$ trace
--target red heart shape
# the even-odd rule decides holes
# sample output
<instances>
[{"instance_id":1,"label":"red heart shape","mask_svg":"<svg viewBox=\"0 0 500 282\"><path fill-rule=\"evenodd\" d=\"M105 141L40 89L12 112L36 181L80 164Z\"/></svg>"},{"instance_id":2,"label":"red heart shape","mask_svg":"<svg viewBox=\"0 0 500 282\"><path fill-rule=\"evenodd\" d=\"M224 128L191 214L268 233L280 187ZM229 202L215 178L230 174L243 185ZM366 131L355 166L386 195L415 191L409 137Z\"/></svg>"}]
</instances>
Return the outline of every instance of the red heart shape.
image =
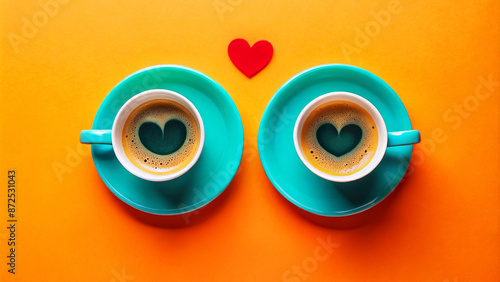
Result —
<instances>
[{"instance_id":1,"label":"red heart shape","mask_svg":"<svg viewBox=\"0 0 500 282\"><path fill-rule=\"evenodd\" d=\"M272 57L273 53L273 46L269 42L265 40L261 40L257 42L251 47L248 42L244 39L239 38L231 41L228 47L228 54L231 60L236 67L249 78L256 74L261 70L268 64Z\"/></svg>"}]
</instances>

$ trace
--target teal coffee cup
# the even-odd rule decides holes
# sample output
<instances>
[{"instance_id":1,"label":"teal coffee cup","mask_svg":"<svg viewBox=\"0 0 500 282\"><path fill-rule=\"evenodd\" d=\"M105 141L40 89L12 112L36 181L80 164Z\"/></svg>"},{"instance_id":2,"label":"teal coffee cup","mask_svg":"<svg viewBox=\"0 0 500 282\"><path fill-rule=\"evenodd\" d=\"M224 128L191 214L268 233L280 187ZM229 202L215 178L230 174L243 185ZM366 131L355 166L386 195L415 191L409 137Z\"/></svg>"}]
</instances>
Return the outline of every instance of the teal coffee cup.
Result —
<instances>
[{"instance_id":1,"label":"teal coffee cup","mask_svg":"<svg viewBox=\"0 0 500 282\"><path fill-rule=\"evenodd\" d=\"M156 182L167 181L177 178L189 171L198 160L202 152L205 138L205 133L203 121L197 109L187 98L176 92L164 89L152 89L138 94L129 99L120 109L114 120L112 130L82 130L80 137L80 142L88 144L108 144L113 146L113 150L120 164L132 174L143 179Z\"/></svg>"},{"instance_id":2,"label":"teal coffee cup","mask_svg":"<svg viewBox=\"0 0 500 282\"><path fill-rule=\"evenodd\" d=\"M347 92L331 92L318 97L305 106L296 120L293 133L293 138L296 152L304 165L313 173L327 180L337 182L351 182L364 177L374 170L380 163L389 147L415 144L420 142L420 134L418 130L388 132L384 119L375 106L366 99L353 93Z\"/></svg>"}]
</instances>

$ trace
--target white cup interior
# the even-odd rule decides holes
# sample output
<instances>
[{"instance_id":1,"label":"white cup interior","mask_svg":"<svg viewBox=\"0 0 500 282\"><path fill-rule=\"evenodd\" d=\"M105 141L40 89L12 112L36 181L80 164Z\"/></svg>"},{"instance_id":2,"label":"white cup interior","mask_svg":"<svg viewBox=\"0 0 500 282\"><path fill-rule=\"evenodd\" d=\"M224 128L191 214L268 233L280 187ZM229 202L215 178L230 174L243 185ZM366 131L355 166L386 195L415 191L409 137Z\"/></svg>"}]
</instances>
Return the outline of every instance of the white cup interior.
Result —
<instances>
[{"instance_id":1,"label":"white cup interior","mask_svg":"<svg viewBox=\"0 0 500 282\"><path fill-rule=\"evenodd\" d=\"M112 129L112 141L113 149L118 160L128 171L137 176L146 180L159 182L160 181L166 181L174 179L186 173L197 161L203 148L205 135L203 122L199 113L193 104L186 98L180 94L169 90L159 89L154 89L152 90L145 91L130 98L122 107L115 118ZM180 170L170 173L161 174L161 175L149 173L140 169L132 163L125 153L122 141L122 135L125 123L132 111L143 104L153 100L165 100L177 102L190 111L193 116L194 116L199 127L200 136L199 145L193 159L185 167Z\"/></svg>"},{"instance_id":2,"label":"white cup interior","mask_svg":"<svg viewBox=\"0 0 500 282\"><path fill-rule=\"evenodd\" d=\"M293 135L295 148L298 155L301 160L307 168L317 175L325 179L336 182L350 182L361 178L365 176L375 169L382 159L386 152L388 135L385 123L379 111L366 99L358 95L347 92L331 92L316 98L303 108L296 121ZM354 174L342 176L335 175L331 175L321 171L313 166L306 158L301 147L301 136L303 125L307 117L318 107L326 103L332 102L334 101L346 101L354 103L365 109L372 117L378 129L378 145L374 155L370 162L363 168Z\"/></svg>"}]
</instances>

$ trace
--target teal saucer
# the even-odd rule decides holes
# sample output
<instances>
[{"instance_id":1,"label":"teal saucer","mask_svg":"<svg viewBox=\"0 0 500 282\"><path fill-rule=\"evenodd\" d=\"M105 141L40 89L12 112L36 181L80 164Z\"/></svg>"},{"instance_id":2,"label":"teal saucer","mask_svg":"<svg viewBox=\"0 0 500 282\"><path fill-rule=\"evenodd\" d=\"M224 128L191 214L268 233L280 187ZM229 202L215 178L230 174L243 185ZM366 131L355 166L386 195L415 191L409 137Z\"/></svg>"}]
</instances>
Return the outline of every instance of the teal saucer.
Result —
<instances>
[{"instance_id":1,"label":"teal saucer","mask_svg":"<svg viewBox=\"0 0 500 282\"><path fill-rule=\"evenodd\" d=\"M236 173L242 157L244 139L242 122L238 111L234 103L226 91L216 82L200 72L186 67L170 65L161 65L147 68L134 73L126 78L113 88L103 101L96 115L92 129L111 129L114 119L122 105L133 96L149 89L168 89L181 94L191 101L200 113L205 127L205 141L203 150L196 164L185 174L173 180L165 182L150 182L137 177L126 170L119 162L115 155L111 145L92 144L92 156L98 173L111 192L128 205L144 212L160 215L176 215L186 213L201 208L213 200L224 191Z\"/></svg>"},{"instance_id":2,"label":"teal saucer","mask_svg":"<svg viewBox=\"0 0 500 282\"><path fill-rule=\"evenodd\" d=\"M357 67L347 65L333 64L319 66L303 71L292 78L279 89L268 104L261 120L258 136L258 145L261 162L269 179L274 186L285 198L298 207L311 213L322 216L335 217L347 216L362 212L376 205L389 195L402 179L408 167L412 152L412 145L387 148L386 154L377 168L362 179L346 183L334 183L319 177L313 173L301 162L294 148L293 133L295 122L302 109L311 101L321 95L336 91L344 91L357 94L367 99L378 109L386 123L388 131L400 131L412 129L408 114L402 102L398 96L382 79L367 71Z\"/></svg>"}]
</instances>

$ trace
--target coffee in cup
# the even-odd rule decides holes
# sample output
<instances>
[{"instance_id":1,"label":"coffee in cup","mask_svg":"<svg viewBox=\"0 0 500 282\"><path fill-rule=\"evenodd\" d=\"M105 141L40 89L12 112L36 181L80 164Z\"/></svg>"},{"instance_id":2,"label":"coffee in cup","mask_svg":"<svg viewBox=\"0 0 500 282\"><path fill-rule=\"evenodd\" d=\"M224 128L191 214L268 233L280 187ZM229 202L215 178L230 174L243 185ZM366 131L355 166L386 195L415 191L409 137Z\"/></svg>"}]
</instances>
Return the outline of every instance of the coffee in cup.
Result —
<instances>
[{"instance_id":1,"label":"coffee in cup","mask_svg":"<svg viewBox=\"0 0 500 282\"><path fill-rule=\"evenodd\" d=\"M159 175L178 171L185 167L194 157L200 142L200 129L193 114L185 107L179 103L173 101L157 99L145 103L139 106L132 111L125 122L123 129L122 136L123 148L128 159L137 167L145 172Z\"/></svg>"},{"instance_id":2,"label":"coffee in cup","mask_svg":"<svg viewBox=\"0 0 500 282\"><path fill-rule=\"evenodd\" d=\"M172 180L182 175L194 166L201 154L203 148L205 135L203 122L201 116L196 108L187 98L180 94L166 89L151 89L138 94L132 97L121 107L116 116L111 130L105 129L82 130L80 137L81 143L94 144L111 144L116 157L123 167L131 173L146 180L158 182Z\"/></svg>"},{"instance_id":3,"label":"coffee in cup","mask_svg":"<svg viewBox=\"0 0 500 282\"><path fill-rule=\"evenodd\" d=\"M388 146L412 145L420 142L420 134L418 130L409 130L388 132L384 119L375 106L366 99L353 93L339 91L321 95L307 104L299 114L294 127L293 138L296 151L303 164L313 173L327 180L338 182L347 182L359 179L370 173L379 165L385 154Z\"/></svg>"},{"instance_id":4,"label":"coffee in cup","mask_svg":"<svg viewBox=\"0 0 500 282\"><path fill-rule=\"evenodd\" d=\"M319 170L327 174L340 176L347 175L351 175L363 169L371 160L374 156L378 146L378 129L372 117L365 109L353 102L342 100L336 100L319 106L312 111L307 117L303 125L300 137L301 141L303 154L309 163Z\"/></svg>"}]
</instances>

